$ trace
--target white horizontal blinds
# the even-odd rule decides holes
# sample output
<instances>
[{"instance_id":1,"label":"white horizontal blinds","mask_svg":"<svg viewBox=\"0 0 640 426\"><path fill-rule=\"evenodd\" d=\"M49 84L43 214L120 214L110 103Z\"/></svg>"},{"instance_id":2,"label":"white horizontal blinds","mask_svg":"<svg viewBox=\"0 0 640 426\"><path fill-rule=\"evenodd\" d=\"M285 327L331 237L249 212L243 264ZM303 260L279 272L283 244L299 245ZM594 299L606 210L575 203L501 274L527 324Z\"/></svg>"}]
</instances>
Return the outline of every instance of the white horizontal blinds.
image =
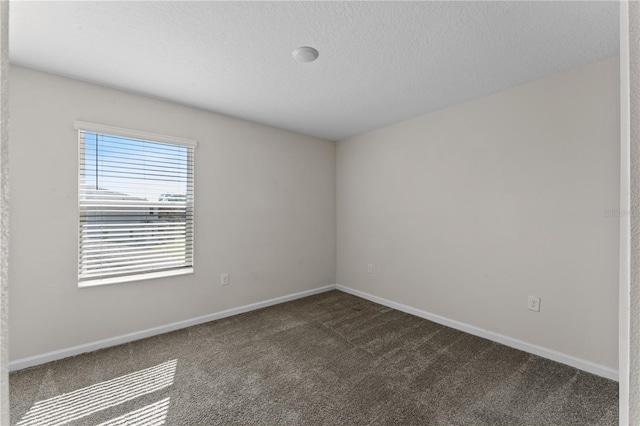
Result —
<instances>
[{"instance_id":1,"label":"white horizontal blinds","mask_svg":"<svg viewBox=\"0 0 640 426\"><path fill-rule=\"evenodd\" d=\"M85 281L191 267L193 263L193 217L194 195L193 168L194 147L186 145L151 141L80 129L79 202L79 281Z\"/></svg>"}]
</instances>

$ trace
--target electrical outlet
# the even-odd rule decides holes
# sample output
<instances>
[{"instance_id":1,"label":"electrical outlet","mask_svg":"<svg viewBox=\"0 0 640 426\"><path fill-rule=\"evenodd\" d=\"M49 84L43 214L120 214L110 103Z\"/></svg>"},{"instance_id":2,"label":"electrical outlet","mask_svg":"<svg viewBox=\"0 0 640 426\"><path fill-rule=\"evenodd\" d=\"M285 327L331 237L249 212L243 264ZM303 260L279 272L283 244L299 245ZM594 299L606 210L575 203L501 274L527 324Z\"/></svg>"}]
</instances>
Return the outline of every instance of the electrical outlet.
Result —
<instances>
[{"instance_id":1,"label":"electrical outlet","mask_svg":"<svg viewBox=\"0 0 640 426\"><path fill-rule=\"evenodd\" d=\"M533 296L528 296L528 299L527 308L532 311L539 312L540 310L540 304L541 300L539 297Z\"/></svg>"},{"instance_id":2,"label":"electrical outlet","mask_svg":"<svg viewBox=\"0 0 640 426\"><path fill-rule=\"evenodd\" d=\"M221 274L221 285L224 286L228 285L229 283L229 274L227 273L223 273L225 274Z\"/></svg>"},{"instance_id":3,"label":"electrical outlet","mask_svg":"<svg viewBox=\"0 0 640 426\"><path fill-rule=\"evenodd\" d=\"M373 266L372 264L368 264L367 268L367 272L370 274L374 273L373 272Z\"/></svg>"}]
</instances>

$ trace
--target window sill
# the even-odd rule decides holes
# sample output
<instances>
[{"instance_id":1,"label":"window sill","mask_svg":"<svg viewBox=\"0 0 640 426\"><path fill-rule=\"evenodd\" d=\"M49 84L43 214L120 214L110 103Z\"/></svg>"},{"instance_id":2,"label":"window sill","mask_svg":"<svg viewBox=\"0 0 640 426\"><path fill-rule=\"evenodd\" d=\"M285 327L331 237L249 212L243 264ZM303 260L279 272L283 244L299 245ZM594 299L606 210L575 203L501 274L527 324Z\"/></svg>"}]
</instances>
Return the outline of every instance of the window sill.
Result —
<instances>
[{"instance_id":1,"label":"window sill","mask_svg":"<svg viewBox=\"0 0 640 426\"><path fill-rule=\"evenodd\" d=\"M106 285L146 280L173 276L184 275L193 273L193 267L189 268L184 268L173 270L154 272L149 273L115 277L89 280L79 282L77 287L82 288Z\"/></svg>"}]
</instances>

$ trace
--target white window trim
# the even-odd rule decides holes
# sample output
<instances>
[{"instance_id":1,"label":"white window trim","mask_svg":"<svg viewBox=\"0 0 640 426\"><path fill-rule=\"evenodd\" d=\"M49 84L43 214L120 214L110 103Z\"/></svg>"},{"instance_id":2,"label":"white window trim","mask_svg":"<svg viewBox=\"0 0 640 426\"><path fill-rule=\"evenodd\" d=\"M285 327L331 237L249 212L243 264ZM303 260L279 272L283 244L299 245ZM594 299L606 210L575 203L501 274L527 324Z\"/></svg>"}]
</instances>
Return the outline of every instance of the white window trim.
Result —
<instances>
[{"instance_id":1,"label":"white window trim","mask_svg":"<svg viewBox=\"0 0 640 426\"><path fill-rule=\"evenodd\" d=\"M197 148L197 141L195 140L160 134L123 128L81 121L74 121L74 129L97 133L104 133L119 136L156 142L161 142L192 147Z\"/></svg>"},{"instance_id":2,"label":"white window trim","mask_svg":"<svg viewBox=\"0 0 640 426\"><path fill-rule=\"evenodd\" d=\"M197 140L155 133L124 128L76 120L74 123L74 129L78 131L85 131L112 135L156 142L180 145L196 148L198 144ZM191 267L138 274L127 275L105 278L101 278L82 281L78 281L78 288L86 288L98 286L140 281L167 277L191 274L194 272L195 260L193 257ZM195 247L195 235L192 236L192 247ZM195 187L195 164L193 164L194 182ZM195 200L193 200L194 211L195 213Z\"/></svg>"}]
</instances>

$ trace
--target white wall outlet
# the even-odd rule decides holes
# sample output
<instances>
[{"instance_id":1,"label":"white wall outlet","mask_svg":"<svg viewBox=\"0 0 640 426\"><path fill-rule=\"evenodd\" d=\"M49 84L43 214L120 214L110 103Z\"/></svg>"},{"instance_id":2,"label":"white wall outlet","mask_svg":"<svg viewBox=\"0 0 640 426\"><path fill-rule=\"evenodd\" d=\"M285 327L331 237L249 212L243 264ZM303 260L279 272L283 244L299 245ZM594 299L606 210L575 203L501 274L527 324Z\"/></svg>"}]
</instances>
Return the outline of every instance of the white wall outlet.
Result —
<instances>
[{"instance_id":1,"label":"white wall outlet","mask_svg":"<svg viewBox=\"0 0 640 426\"><path fill-rule=\"evenodd\" d=\"M367 268L367 272L370 274L374 273L373 272L373 264L368 264Z\"/></svg>"},{"instance_id":2,"label":"white wall outlet","mask_svg":"<svg viewBox=\"0 0 640 426\"><path fill-rule=\"evenodd\" d=\"M223 273L225 274L221 274L221 285L224 286L228 285L229 283L229 274L227 273Z\"/></svg>"},{"instance_id":3,"label":"white wall outlet","mask_svg":"<svg viewBox=\"0 0 640 426\"><path fill-rule=\"evenodd\" d=\"M539 312L540 310L540 304L541 300L539 297L533 296L528 296L527 308L532 311Z\"/></svg>"}]
</instances>

